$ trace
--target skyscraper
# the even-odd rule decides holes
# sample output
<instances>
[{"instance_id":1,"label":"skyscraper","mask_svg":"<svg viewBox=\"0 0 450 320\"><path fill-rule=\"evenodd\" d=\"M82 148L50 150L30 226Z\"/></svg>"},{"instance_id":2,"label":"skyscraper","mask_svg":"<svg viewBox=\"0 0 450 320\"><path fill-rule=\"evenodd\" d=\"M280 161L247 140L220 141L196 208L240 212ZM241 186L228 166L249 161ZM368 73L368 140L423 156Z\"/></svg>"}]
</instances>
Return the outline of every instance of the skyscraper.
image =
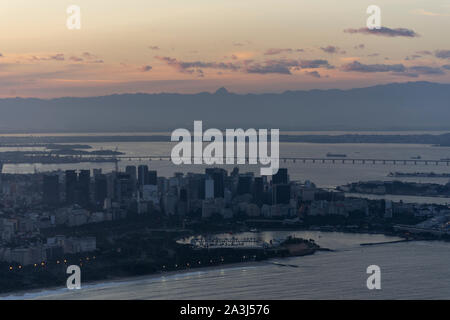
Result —
<instances>
[{"instance_id":1,"label":"skyscraper","mask_svg":"<svg viewBox=\"0 0 450 320\"><path fill-rule=\"evenodd\" d=\"M149 184L148 167L147 165L139 165L138 168L138 183L140 186Z\"/></svg>"},{"instance_id":2,"label":"skyscraper","mask_svg":"<svg viewBox=\"0 0 450 320\"><path fill-rule=\"evenodd\" d=\"M77 181L77 174L75 170L66 170L65 173L65 183L66 203L69 204L74 204L76 201Z\"/></svg>"},{"instance_id":3,"label":"skyscraper","mask_svg":"<svg viewBox=\"0 0 450 320\"><path fill-rule=\"evenodd\" d=\"M205 181L205 199L210 199L214 198L214 180L210 178L207 178Z\"/></svg>"},{"instance_id":4,"label":"skyscraper","mask_svg":"<svg viewBox=\"0 0 450 320\"><path fill-rule=\"evenodd\" d=\"M107 198L107 179L105 175L103 174L97 174L99 175L95 175L94 193L95 203L99 205L103 205L105 198Z\"/></svg>"},{"instance_id":5,"label":"skyscraper","mask_svg":"<svg viewBox=\"0 0 450 320\"><path fill-rule=\"evenodd\" d=\"M255 203L259 206L260 206L263 204L264 196L264 185L263 178L261 177L257 177L254 179L253 186L253 198Z\"/></svg>"},{"instance_id":6,"label":"skyscraper","mask_svg":"<svg viewBox=\"0 0 450 320\"><path fill-rule=\"evenodd\" d=\"M59 179L58 175L44 175L43 180L43 202L48 205L55 206L59 204Z\"/></svg>"},{"instance_id":7,"label":"skyscraper","mask_svg":"<svg viewBox=\"0 0 450 320\"><path fill-rule=\"evenodd\" d=\"M147 184L153 185L157 185L157 171L149 171L148 174L149 183Z\"/></svg>"},{"instance_id":8,"label":"skyscraper","mask_svg":"<svg viewBox=\"0 0 450 320\"><path fill-rule=\"evenodd\" d=\"M90 170L81 170L78 177L77 199L77 203L82 206L85 206L90 203Z\"/></svg>"},{"instance_id":9,"label":"skyscraper","mask_svg":"<svg viewBox=\"0 0 450 320\"><path fill-rule=\"evenodd\" d=\"M251 194L251 190L252 178L251 176L241 175L238 179L237 193L238 195Z\"/></svg>"},{"instance_id":10,"label":"skyscraper","mask_svg":"<svg viewBox=\"0 0 450 320\"><path fill-rule=\"evenodd\" d=\"M290 200L291 193L290 192L290 185L288 184L278 184L273 186L273 204L289 204Z\"/></svg>"},{"instance_id":11,"label":"skyscraper","mask_svg":"<svg viewBox=\"0 0 450 320\"><path fill-rule=\"evenodd\" d=\"M207 176L208 175L214 182L214 198L223 198L224 196L224 192L225 178L227 175L227 171L223 169L219 168L208 168L204 170Z\"/></svg>"},{"instance_id":12,"label":"skyscraper","mask_svg":"<svg viewBox=\"0 0 450 320\"><path fill-rule=\"evenodd\" d=\"M272 176L272 184L287 184L289 181L288 172L287 168L280 168L276 174Z\"/></svg>"},{"instance_id":13,"label":"skyscraper","mask_svg":"<svg viewBox=\"0 0 450 320\"><path fill-rule=\"evenodd\" d=\"M128 174L129 174L131 180L137 181L137 177L136 166L129 165L131 166L126 166L125 172Z\"/></svg>"},{"instance_id":14,"label":"skyscraper","mask_svg":"<svg viewBox=\"0 0 450 320\"><path fill-rule=\"evenodd\" d=\"M132 198L133 192L133 183L131 179L130 180L130 175L126 173L117 173L115 183L115 196L118 201L122 201L124 199L128 199Z\"/></svg>"}]
</instances>

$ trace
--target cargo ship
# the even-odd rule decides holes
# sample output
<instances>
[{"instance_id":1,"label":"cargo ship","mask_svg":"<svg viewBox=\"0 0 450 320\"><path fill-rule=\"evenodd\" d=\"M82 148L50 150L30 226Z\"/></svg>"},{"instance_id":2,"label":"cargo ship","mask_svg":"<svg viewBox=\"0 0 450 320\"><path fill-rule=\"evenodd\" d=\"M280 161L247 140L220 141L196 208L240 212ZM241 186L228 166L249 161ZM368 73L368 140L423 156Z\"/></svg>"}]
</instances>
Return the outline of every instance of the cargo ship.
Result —
<instances>
[{"instance_id":1,"label":"cargo ship","mask_svg":"<svg viewBox=\"0 0 450 320\"><path fill-rule=\"evenodd\" d=\"M344 158L348 156L345 154L341 154L327 153L326 156L329 157L335 157Z\"/></svg>"}]
</instances>

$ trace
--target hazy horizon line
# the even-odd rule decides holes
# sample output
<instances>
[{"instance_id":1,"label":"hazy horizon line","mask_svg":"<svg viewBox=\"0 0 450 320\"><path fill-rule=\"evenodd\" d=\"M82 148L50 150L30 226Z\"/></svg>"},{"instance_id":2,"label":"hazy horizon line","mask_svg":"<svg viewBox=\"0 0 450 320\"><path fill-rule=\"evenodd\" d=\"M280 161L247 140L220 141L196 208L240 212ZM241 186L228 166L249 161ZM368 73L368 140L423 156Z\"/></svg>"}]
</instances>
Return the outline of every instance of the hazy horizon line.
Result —
<instances>
[{"instance_id":1,"label":"hazy horizon line","mask_svg":"<svg viewBox=\"0 0 450 320\"><path fill-rule=\"evenodd\" d=\"M264 94L278 95L290 92L332 91L338 90L339 91L350 91L352 90L386 86L393 85L420 84L450 85L450 82L421 81L405 81L401 82L393 82L370 85L358 86L343 89L341 88L331 88L323 89L319 88L307 89L286 90L278 92L268 92L256 93L252 92L242 93L236 93L229 90L224 86L220 86L214 91L199 91L195 93L166 92L165 91L157 92L135 92L113 93L101 95L83 96L63 96L47 98L31 97L18 96L14 97L0 97L0 100L6 100L23 99L48 101L62 99L74 99L97 98L114 96L135 95L178 95L193 96L203 94L209 94L213 95L218 93L220 90L225 89L228 95L229 94L240 96L251 95L266 95Z\"/></svg>"}]
</instances>

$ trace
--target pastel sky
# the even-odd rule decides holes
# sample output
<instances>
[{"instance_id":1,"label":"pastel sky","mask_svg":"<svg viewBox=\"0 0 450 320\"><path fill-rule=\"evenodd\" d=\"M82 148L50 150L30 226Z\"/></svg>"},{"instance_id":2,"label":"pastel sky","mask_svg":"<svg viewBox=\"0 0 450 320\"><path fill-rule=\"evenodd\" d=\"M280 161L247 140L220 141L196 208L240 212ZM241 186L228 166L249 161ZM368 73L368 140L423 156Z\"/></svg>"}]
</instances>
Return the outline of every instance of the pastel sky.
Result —
<instances>
[{"instance_id":1,"label":"pastel sky","mask_svg":"<svg viewBox=\"0 0 450 320\"><path fill-rule=\"evenodd\" d=\"M196 0L15 0L0 2L0 97L30 97L91 96L130 92L170 92L191 93L215 90L223 85L233 92L244 93L277 92L318 88L352 88L384 83L424 80L450 84L450 2L445 0ZM367 6L377 4L381 9L382 28L378 33L366 29ZM70 30L66 27L67 9L71 4L81 7L81 30Z\"/></svg>"}]
</instances>

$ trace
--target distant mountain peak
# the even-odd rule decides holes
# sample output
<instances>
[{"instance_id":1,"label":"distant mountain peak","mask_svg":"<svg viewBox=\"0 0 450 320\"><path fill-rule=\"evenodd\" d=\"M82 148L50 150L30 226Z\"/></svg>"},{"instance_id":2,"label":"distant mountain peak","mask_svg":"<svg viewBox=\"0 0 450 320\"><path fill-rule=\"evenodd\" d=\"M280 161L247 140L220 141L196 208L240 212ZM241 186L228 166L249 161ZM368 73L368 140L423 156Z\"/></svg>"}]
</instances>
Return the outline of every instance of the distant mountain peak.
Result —
<instances>
[{"instance_id":1,"label":"distant mountain peak","mask_svg":"<svg viewBox=\"0 0 450 320\"><path fill-rule=\"evenodd\" d=\"M0 98L0 132L76 132L120 132L167 131L181 127L189 127L193 121L200 119L210 127L221 128L277 128L290 131L329 130L341 131L358 130L368 131L391 130L429 130L448 131L450 115L450 84L440 83L412 82L410 83L393 83L363 88L343 89L303 90L266 94L237 94L220 87L216 92L206 91L194 94L169 93L147 94L119 94L96 97L63 98L51 99L17 98ZM107 117L96 117L92 114L107 114Z\"/></svg>"},{"instance_id":2,"label":"distant mountain peak","mask_svg":"<svg viewBox=\"0 0 450 320\"><path fill-rule=\"evenodd\" d=\"M231 93L224 87L219 88L214 94L217 95L226 95Z\"/></svg>"}]
</instances>

